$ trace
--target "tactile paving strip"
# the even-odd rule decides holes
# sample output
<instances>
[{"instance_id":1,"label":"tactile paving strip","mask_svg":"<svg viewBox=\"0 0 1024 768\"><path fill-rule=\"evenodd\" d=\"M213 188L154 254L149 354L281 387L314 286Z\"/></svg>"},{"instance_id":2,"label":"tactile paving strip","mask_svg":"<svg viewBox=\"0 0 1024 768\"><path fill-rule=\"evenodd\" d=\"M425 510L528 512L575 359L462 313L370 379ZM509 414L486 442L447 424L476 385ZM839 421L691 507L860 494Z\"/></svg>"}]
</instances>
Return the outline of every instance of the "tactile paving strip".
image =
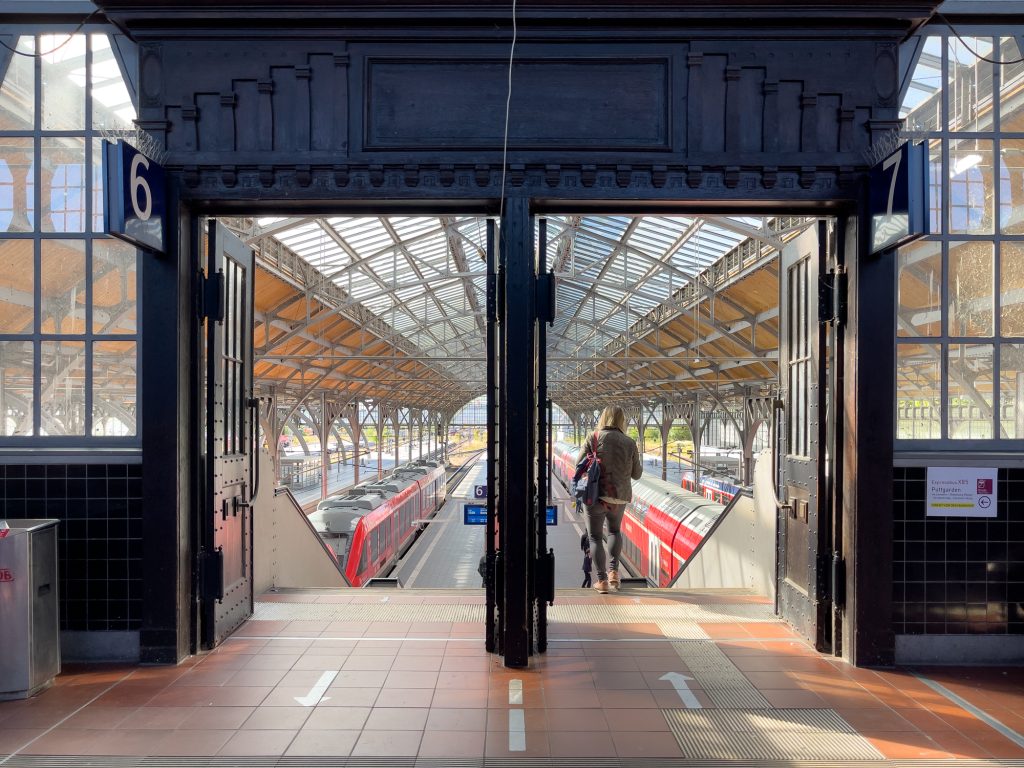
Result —
<instances>
[{"instance_id":1,"label":"tactile paving strip","mask_svg":"<svg viewBox=\"0 0 1024 768\"><path fill-rule=\"evenodd\" d=\"M673 642L673 647L694 678L716 706L722 708L768 709L771 705L716 644L710 641Z\"/></svg>"},{"instance_id":2,"label":"tactile paving strip","mask_svg":"<svg viewBox=\"0 0 1024 768\"><path fill-rule=\"evenodd\" d=\"M315 620L364 622L484 622L486 608L481 605L451 604L359 603L324 603L256 601L252 620ZM574 624L631 623L654 623L668 621L699 623L748 622L774 622L779 620L772 614L770 606L755 604L729 605L625 605L621 604L557 605L548 608L549 622Z\"/></svg>"},{"instance_id":3,"label":"tactile paving strip","mask_svg":"<svg viewBox=\"0 0 1024 768\"><path fill-rule=\"evenodd\" d=\"M763 710L739 709L672 709L662 711L685 756L689 758L737 761L766 760L884 760L883 756L833 710L797 709Z\"/></svg>"},{"instance_id":4,"label":"tactile paving strip","mask_svg":"<svg viewBox=\"0 0 1024 768\"><path fill-rule=\"evenodd\" d=\"M669 639L686 640L709 640L708 635L699 624L691 621L675 620L664 620L655 622L664 636Z\"/></svg>"}]
</instances>

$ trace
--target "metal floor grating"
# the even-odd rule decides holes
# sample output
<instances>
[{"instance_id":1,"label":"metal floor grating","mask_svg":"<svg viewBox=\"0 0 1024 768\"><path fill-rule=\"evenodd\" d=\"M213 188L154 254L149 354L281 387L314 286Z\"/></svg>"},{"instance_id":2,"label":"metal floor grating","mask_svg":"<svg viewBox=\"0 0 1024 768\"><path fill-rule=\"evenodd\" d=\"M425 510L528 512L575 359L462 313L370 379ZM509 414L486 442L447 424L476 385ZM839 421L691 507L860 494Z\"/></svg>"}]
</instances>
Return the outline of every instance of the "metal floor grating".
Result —
<instances>
[{"instance_id":1,"label":"metal floor grating","mask_svg":"<svg viewBox=\"0 0 1024 768\"><path fill-rule=\"evenodd\" d=\"M798 709L765 710L761 709L673 709L662 711L685 756L698 759L739 761L796 760L816 760L827 759L832 761L869 760L885 761L881 753L832 710Z\"/></svg>"},{"instance_id":2,"label":"metal floor grating","mask_svg":"<svg viewBox=\"0 0 1024 768\"><path fill-rule=\"evenodd\" d=\"M416 622L484 622L486 608L481 605L443 604L362 603L356 604L257 601L251 619L261 621L321 620L343 622L374 622L393 623ZM548 619L553 623L582 624L685 622L693 623L754 622L774 622L779 620L772 614L770 606L755 604L729 605L620 605L556 605L548 608Z\"/></svg>"},{"instance_id":3,"label":"metal floor grating","mask_svg":"<svg viewBox=\"0 0 1024 768\"><path fill-rule=\"evenodd\" d=\"M758 760L667 758L577 758L553 757L469 758L357 757L244 757L138 757L18 756L6 759L0 752L0 764L5 768L331 768L741 768L863 768L1024 768L1024 760L980 760L974 759L940 760Z\"/></svg>"}]
</instances>

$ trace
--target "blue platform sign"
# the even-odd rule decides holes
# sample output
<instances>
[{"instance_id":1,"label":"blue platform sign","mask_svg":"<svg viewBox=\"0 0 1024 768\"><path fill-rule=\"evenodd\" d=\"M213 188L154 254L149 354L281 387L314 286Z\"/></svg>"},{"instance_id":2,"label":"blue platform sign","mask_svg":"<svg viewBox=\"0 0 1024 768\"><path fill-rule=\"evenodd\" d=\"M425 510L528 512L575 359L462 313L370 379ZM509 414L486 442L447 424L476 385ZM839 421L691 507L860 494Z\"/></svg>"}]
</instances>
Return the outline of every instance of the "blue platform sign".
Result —
<instances>
[{"instance_id":1,"label":"blue platform sign","mask_svg":"<svg viewBox=\"0 0 1024 768\"><path fill-rule=\"evenodd\" d=\"M166 220L165 173L162 167L122 140L115 143L103 141L105 197L105 232L142 248L166 254Z\"/></svg>"},{"instance_id":2,"label":"blue platform sign","mask_svg":"<svg viewBox=\"0 0 1024 768\"><path fill-rule=\"evenodd\" d=\"M928 216L929 170L927 145L923 141L916 144L906 143L871 169L869 180L870 254L874 255L884 250L903 245L928 233L929 223Z\"/></svg>"},{"instance_id":3,"label":"blue platform sign","mask_svg":"<svg viewBox=\"0 0 1024 768\"><path fill-rule=\"evenodd\" d=\"M478 484L474 486L474 498L479 499L486 499L488 492L488 486L485 484Z\"/></svg>"},{"instance_id":4,"label":"blue platform sign","mask_svg":"<svg viewBox=\"0 0 1024 768\"><path fill-rule=\"evenodd\" d=\"M558 509L557 505L547 505L546 510L546 525L558 525Z\"/></svg>"},{"instance_id":5,"label":"blue platform sign","mask_svg":"<svg viewBox=\"0 0 1024 768\"><path fill-rule=\"evenodd\" d=\"M486 505L481 505L465 503L463 510L464 525L486 525L487 521L487 509Z\"/></svg>"}]
</instances>

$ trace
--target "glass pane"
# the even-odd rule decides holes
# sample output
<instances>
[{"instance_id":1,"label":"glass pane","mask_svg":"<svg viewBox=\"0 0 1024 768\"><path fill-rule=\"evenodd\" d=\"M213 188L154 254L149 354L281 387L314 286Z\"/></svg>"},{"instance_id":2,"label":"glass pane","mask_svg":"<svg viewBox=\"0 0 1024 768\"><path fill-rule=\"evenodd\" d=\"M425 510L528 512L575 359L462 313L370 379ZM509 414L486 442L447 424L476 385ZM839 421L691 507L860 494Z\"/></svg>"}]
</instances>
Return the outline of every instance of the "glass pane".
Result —
<instances>
[{"instance_id":1,"label":"glass pane","mask_svg":"<svg viewBox=\"0 0 1024 768\"><path fill-rule=\"evenodd\" d=\"M994 344L951 344L948 350L948 438L953 439L991 439L993 430L992 397Z\"/></svg>"},{"instance_id":2,"label":"glass pane","mask_svg":"<svg viewBox=\"0 0 1024 768\"><path fill-rule=\"evenodd\" d=\"M33 140L29 138L0 137L0 231L13 232L32 232L34 218L32 214L34 189L33 178Z\"/></svg>"},{"instance_id":3,"label":"glass pane","mask_svg":"<svg viewBox=\"0 0 1024 768\"><path fill-rule=\"evenodd\" d=\"M0 240L0 333L13 334L31 334L34 330L34 246L32 240L9 240Z\"/></svg>"},{"instance_id":4,"label":"glass pane","mask_svg":"<svg viewBox=\"0 0 1024 768\"><path fill-rule=\"evenodd\" d=\"M40 304L41 334L85 334L86 285L85 280L85 243L81 240L43 240L41 246Z\"/></svg>"},{"instance_id":5,"label":"glass pane","mask_svg":"<svg viewBox=\"0 0 1024 768\"><path fill-rule=\"evenodd\" d=\"M137 250L127 243L114 239L98 239L93 241L93 332L99 334L134 334L136 330Z\"/></svg>"},{"instance_id":6,"label":"glass pane","mask_svg":"<svg viewBox=\"0 0 1024 768\"><path fill-rule=\"evenodd\" d=\"M937 336L941 334L942 268L942 249L940 241L922 240L898 249L898 283L897 336Z\"/></svg>"},{"instance_id":7,"label":"glass pane","mask_svg":"<svg viewBox=\"0 0 1024 768\"><path fill-rule=\"evenodd\" d=\"M993 234L993 183L992 164L993 144L991 140L970 139L951 142L949 153L949 233L954 234Z\"/></svg>"},{"instance_id":8,"label":"glass pane","mask_svg":"<svg viewBox=\"0 0 1024 768\"><path fill-rule=\"evenodd\" d=\"M41 372L40 403L42 435L84 436L85 432L85 357L84 342L51 342L45 341L40 344Z\"/></svg>"},{"instance_id":9,"label":"glass pane","mask_svg":"<svg viewBox=\"0 0 1024 768\"><path fill-rule=\"evenodd\" d=\"M92 163L91 178L92 214L92 232L97 233L105 233L104 222L105 202L104 193L102 139L92 139L92 154L91 159Z\"/></svg>"},{"instance_id":10,"label":"glass pane","mask_svg":"<svg viewBox=\"0 0 1024 768\"><path fill-rule=\"evenodd\" d=\"M84 140L80 138L42 138L42 145L42 232L84 232L86 195L84 173Z\"/></svg>"},{"instance_id":11,"label":"glass pane","mask_svg":"<svg viewBox=\"0 0 1024 768\"><path fill-rule=\"evenodd\" d=\"M125 341L105 341L93 343L93 415L92 434L99 436L132 436L137 433L136 418L137 390L137 362L136 343Z\"/></svg>"},{"instance_id":12,"label":"glass pane","mask_svg":"<svg viewBox=\"0 0 1024 768\"><path fill-rule=\"evenodd\" d=\"M42 68L42 129L47 130L81 130L85 129L86 39L84 35L59 35L41 35L39 40Z\"/></svg>"},{"instance_id":13,"label":"glass pane","mask_svg":"<svg viewBox=\"0 0 1024 768\"><path fill-rule=\"evenodd\" d=\"M933 234L942 234L943 187L944 171L942 156L942 141L937 139L929 142L929 232Z\"/></svg>"},{"instance_id":14,"label":"glass pane","mask_svg":"<svg viewBox=\"0 0 1024 768\"><path fill-rule=\"evenodd\" d=\"M1003 241L1000 246L1000 278L1001 282L1000 295L1001 320L1000 335L1006 337L1024 337L1024 242L1015 242Z\"/></svg>"},{"instance_id":15,"label":"glass pane","mask_svg":"<svg viewBox=\"0 0 1024 768\"><path fill-rule=\"evenodd\" d=\"M33 346L31 342L0 341L0 436L32 436L33 414L33 373L34 365Z\"/></svg>"},{"instance_id":16,"label":"glass pane","mask_svg":"<svg viewBox=\"0 0 1024 768\"><path fill-rule=\"evenodd\" d=\"M978 56L992 58L993 49L992 38L984 37L949 37L948 42L949 69L947 81L949 108L949 130L954 131L980 131L992 129L992 64L982 60Z\"/></svg>"},{"instance_id":17,"label":"glass pane","mask_svg":"<svg viewBox=\"0 0 1024 768\"><path fill-rule=\"evenodd\" d=\"M1000 89L1001 113L1001 130L1005 132L1011 131L1016 132L1024 131L1024 104L1021 100L1021 87L1024 83L1024 61L1001 66L1001 85ZM1002 61L1013 61L1024 57L1024 52L1016 38L1001 38L1000 52L996 59Z\"/></svg>"},{"instance_id":18,"label":"glass pane","mask_svg":"<svg viewBox=\"0 0 1024 768\"><path fill-rule=\"evenodd\" d=\"M94 130L128 130L134 128L133 121L137 116L129 93L122 77L118 63L113 53L108 36L101 34L95 34L90 36L93 55L91 77L92 118Z\"/></svg>"},{"instance_id":19,"label":"glass pane","mask_svg":"<svg viewBox=\"0 0 1024 768\"><path fill-rule=\"evenodd\" d=\"M948 275L949 321L948 336L991 336L993 332L993 282L994 278L993 243L981 241L950 242Z\"/></svg>"},{"instance_id":20,"label":"glass pane","mask_svg":"<svg viewBox=\"0 0 1024 768\"><path fill-rule=\"evenodd\" d=\"M1001 439L1024 439L1024 345L1014 344L1003 344L1000 349L1000 415Z\"/></svg>"},{"instance_id":21,"label":"glass pane","mask_svg":"<svg viewBox=\"0 0 1024 768\"><path fill-rule=\"evenodd\" d=\"M941 65L942 47L944 38L932 36L926 39L900 112L900 117L906 119L905 130L934 132L941 130Z\"/></svg>"},{"instance_id":22,"label":"glass pane","mask_svg":"<svg viewBox=\"0 0 1024 768\"><path fill-rule=\"evenodd\" d=\"M1024 141L1020 140L1002 139L1000 150L1000 227L1002 232L1008 234L1024 234Z\"/></svg>"},{"instance_id":23,"label":"glass pane","mask_svg":"<svg viewBox=\"0 0 1024 768\"><path fill-rule=\"evenodd\" d=\"M34 93L35 71L34 59L29 55L20 55L14 54L11 59L0 90L0 130L30 130L34 128ZM24 54L31 54L34 50L34 38L29 36L21 36L15 49Z\"/></svg>"},{"instance_id":24,"label":"glass pane","mask_svg":"<svg viewBox=\"0 0 1024 768\"><path fill-rule=\"evenodd\" d=\"M940 367L941 353L939 344L897 344L896 397L896 439L937 439L941 437L940 416Z\"/></svg>"}]
</instances>

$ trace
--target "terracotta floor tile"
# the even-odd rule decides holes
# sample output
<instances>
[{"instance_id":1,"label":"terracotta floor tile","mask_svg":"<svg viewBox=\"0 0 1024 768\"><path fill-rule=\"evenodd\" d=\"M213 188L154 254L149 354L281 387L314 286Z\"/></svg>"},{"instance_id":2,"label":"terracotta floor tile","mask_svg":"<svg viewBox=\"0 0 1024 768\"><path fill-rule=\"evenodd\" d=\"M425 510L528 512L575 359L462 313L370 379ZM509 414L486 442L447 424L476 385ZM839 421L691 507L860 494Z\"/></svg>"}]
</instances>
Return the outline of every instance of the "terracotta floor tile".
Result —
<instances>
[{"instance_id":1,"label":"terracotta floor tile","mask_svg":"<svg viewBox=\"0 0 1024 768\"><path fill-rule=\"evenodd\" d=\"M42 735L30 744L19 744L14 748L23 747L19 753L29 755L76 755L88 753L92 743L101 738L108 731L81 729L59 729Z\"/></svg>"},{"instance_id":2,"label":"terracotta floor tile","mask_svg":"<svg viewBox=\"0 0 1024 768\"><path fill-rule=\"evenodd\" d=\"M392 707L429 707L434 695L433 688L418 688L414 689L404 688L383 688L375 701L375 706Z\"/></svg>"},{"instance_id":3,"label":"terracotta floor tile","mask_svg":"<svg viewBox=\"0 0 1024 768\"><path fill-rule=\"evenodd\" d=\"M581 689L596 690L595 674L588 671L556 671L544 675L542 685L545 690L576 690Z\"/></svg>"},{"instance_id":4,"label":"terracotta floor tile","mask_svg":"<svg viewBox=\"0 0 1024 768\"><path fill-rule=\"evenodd\" d=\"M919 731L906 731L902 732L861 732L885 757L892 759L945 759L951 757L950 753L940 747L929 735Z\"/></svg>"},{"instance_id":5,"label":"terracotta floor tile","mask_svg":"<svg viewBox=\"0 0 1024 768\"><path fill-rule=\"evenodd\" d=\"M750 671L743 674L753 685L759 689L769 689L773 690L790 689L799 689L804 688L800 680L794 675L790 673L779 671Z\"/></svg>"},{"instance_id":6,"label":"terracotta floor tile","mask_svg":"<svg viewBox=\"0 0 1024 768\"><path fill-rule=\"evenodd\" d=\"M544 697L545 704L549 708L597 708L601 706L598 692L594 690L556 690L554 691L546 691Z\"/></svg>"},{"instance_id":7,"label":"terracotta floor tile","mask_svg":"<svg viewBox=\"0 0 1024 768\"><path fill-rule=\"evenodd\" d=\"M1024 749L1009 740L996 730L986 727L986 729L964 732L960 733L976 743L987 751L996 759L1019 759L1024 758Z\"/></svg>"},{"instance_id":8,"label":"terracotta floor tile","mask_svg":"<svg viewBox=\"0 0 1024 768\"><path fill-rule=\"evenodd\" d=\"M384 689L392 688L407 689L421 688L433 690L438 680L439 673L432 671L422 671L392 670L388 675L383 685Z\"/></svg>"},{"instance_id":9,"label":"terracotta floor tile","mask_svg":"<svg viewBox=\"0 0 1024 768\"><path fill-rule=\"evenodd\" d=\"M522 751L509 751L509 734L507 728L503 731L495 730L488 730L485 740L485 757L544 757L550 755L550 750L547 731L531 730L527 726L525 735L526 749Z\"/></svg>"},{"instance_id":10,"label":"terracotta floor tile","mask_svg":"<svg viewBox=\"0 0 1024 768\"><path fill-rule=\"evenodd\" d=\"M193 712L179 727L184 730L210 730L239 729L255 710L255 707L240 707L228 706L226 707L208 707L196 708Z\"/></svg>"},{"instance_id":11,"label":"terracotta floor tile","mask_svg":"<svg viewBox=\"0 0 1024 768\"><path fill-rule=\"evenodd\" d=\"M486 731L452 731L426 730L423 735L419 748L419 757L476 758L484 756Z\"/></svg>"},{"instance_id":12,"label":"terracotta floor tile","mask_svg":"<svg viewBox=\"0 0 1024 768\"><path fill-rule=\"evenodd\" d=\"M390 667L390 671L411 671L434 672L440 671L445 660L443 655L426 656L418 653L411 653L407 655L401 655L395 658ZM454 664L450 671L456 671L463 667L457 662L453 662ZM461 663L466 664L472 663L476 664L478 660L474 658L465 660Z\"/></svg>"},{"instance_id":13,"label":"terracotta floor tile","mask_svg":"<svg viewBox=\"0 0 1024 768\"><path fill-rule=\"evenodd\" d=\"M961 733L953 730L928 732L928 736L934 741L939 748L947 752L957 759L989 759L994 756L985 748Z\"/></svg>"},{"instance_id":14,"label":"terracotta floor tile","mask_svg":"<svg viewBox=\"0 0 1024 768\"><path fill-rule=\"evenodd\" d=\"M424 729L429 710L422 708L402 708L374 707L371 711L364 726L364 730L393 731L415 730L420 732Z\"/></svg>"},{"instance_id":15,"label":"terracotta floor tile","mask_svg":"<svg viewBox=\"0 0 1024 768\"><path fill-rule=\"evenodd\" d=\"M296 730L302 728L313 710L305 707L284 707L262 706L256 708L243 724L241 729L280 730Z\"/></svg>"},{"instance_id":16,"label":"terracotta floor tile","mask_svg":"<svg viewBox=\"0 0 1024 768\"><path fill-rule=\"evenodd\" d=\"M236 670L227 668L206 667L206 665L202 665L177 678L171 685L176 686L221 686L235 674Z\"/></svg>"},{"instance_id":17,"label":"terracotta floor tile","mask_svg":"<svg viewBox=\"0 0 1024 768\"><path fill-rule=\"evenodd\" d=\"M321 671L332 670L340 670L348 657L348 653L306 653L297 660L291 670L317 670Z\"/></svg>"},{"instance_id":18,"label":"terracotta floor tile","mask_svg":"<svg viewBox=\"0 0 1024 768\"><path fill-rule=\"evenodd\" d=\"M444 656L441 661L440 671L451 672L488 672L497 666L493 660L485 656Z\"/></svg>"},{"instance_id":19,"label":"terracotta floor tile","mask_svg":"<svg viewBox=\"0 0 1024 768\"><path fill-rule=\"evenodd\" d=\"M430 708L425 725L425 731L445 731L452 732L473 731L484 732L487 728L487 710L483 709L453 708Z\"/></svg>"},{"instance_id":20,"label":"terracotta floor tile","mask_svg":"<svg viewBox=\"0 0 1024 768\"><path fill-rule=\"evenodd\" d=\"M620 757L683 757L682 753L674 736L669 732L632 732L612 731L611 736L615 746L616 754Z\"/></svg>"},{"instance_id":21,"label":"terracotta floor tile","mask_svg":"<svg viewBox=\"0 0 1024 768\"><path fill-rule=\"evenodd\" d=\"M156 730L175 729L181 726L194 712L194 707L142 707L132 712L119 723L118 728L135 729L152 729ZM86 708L81 714L87 713L90 708Z\"/></svg>"},{"instance_id":22,"label":"terracotta floor tile","mask_svg":"<svg viewBox=\"0 0 1024 768\"><path fill-rule=\"evenodd\" d=\"M814 688L814 692L825 701L828 707L838 709L848 709L889 708L885 704L868 692L863 690L849 690Z\"/></svg>"},{"instance_id":23,"label":"terracotta floor tile","mask_svg":"<svg viewBox=\"0 0 1024 768\"><path fill-rule=\"evenodd\" d=\"M73 715L62 723L60 728L94 729L104 729L115 728L129 716L138 710L134 707L110 707L94 705L90 705ZM14 721L0 722L0 728L6 729L14 726Z\"/></svg>"},{"instance_id":24,"label":"terracotta floor tile","mask_svg":"<svg viewBox=\"0 0 1024 768\"><path fill-rule=\"evenodd\" d=\"M177 730L155 745L151 754L158 756L214 756L237 732L233 730Z\"/></svg>"},{"instance_id":25,"label":"terracotta floor tile","mask_svg":"<svg viewBox=\"0 0 1024 768\"><path fill-rule=\"evenodd\" d=\"M285 654L274 654L262 653L255 655L245 664L244 669L277 670L290 670L301 655L292 651Z\"/></svg>"},{"instance_id":26,"label":"terracotta floor tile","mask_svg":"<svg viewBox=\"0 0 1024 768\"><path fill-rule=\"evenodd\" d=\"M302 727L309 730L361 730L366 722L368 717L373 710L369 707L316 707L309 715Z\"/></svg>"},{"instance_id":27,"label":"terracotta floor tile","mask_svg":"<svg viewBox=\"0 0 1024 768\"><path fill-rule=\"evenodd\" d=\"M917 729L931 733L943 731L951 731L955 730L954 726L942 718L924 708L916 707L911 708L895 708L895 712Z\"/></svg>"},{"instance_id":28,"label":"terracotta floor tile","mask_svg":"<svg viewBox=\"0 0 1024 768\"><path fill-rule=\"evenodd\" d=\"M34 739L46 732L45 729L12 728L0 727L0 754L10 754L21 748Z\"/></svg>"},{"instance_id":29,"label":"terracotta floor tile","mask_svg":"<svg viewBox=\"0 0 1024 768\"><path fill-rule=\"evenodd\" d=\"M324 698L318 703L317 707L373 706L381 692L380 688L354 688L347 688L329 689Z\"/></svg>"},{"instance_id":30,"label":"terracotta floor tile","mask_svg":"<svg viewBox=\"0 0 1024 768\"><path fill-rule=\"evenodd\" d=\"M390 670L395 660L394 655L349 655L340 668L346 671L386 671Z\"/></svg>"},{"instance_id":31,"label":"terracotta floor tile","mask_svg":"<svg viewBox=\"0 0 1024 768\"><path fill-rule=\"evenodd\" d=\"M286 756L319 756L344 757L350 754L359 736L359 730L304 730L297 734L286 751Z\"/></svg>"},{"instance_id":32,"label":"terracotta floor tile","mask_svg":"<svg viewBox=\"0 0 1024 768\"><path fill-rule=\"evenodd\" d=\"M343 670L337 675L330 688L378 688L382 687L387 677L387 671L381 670Z\"/></svg>"},{"instance_id":33,"label":"terracotta floor tile","mask_svg":"<svg viewBox=\"0 0 1024 768\"><path fill-rule=\"evenodd\" d=\"M645 732L652 731L667 732L669 728L660 709L606 708L603 713L608 724L608 731L631 732Z\"/></svg>"},{"instance_id":34,"label":"terracotta floor tile","mask_svg":"<svg viewBox=\"0 0 1024 768\"><path fill-rule=\"evenodd\" d=\"M233 670L233 674L228 680L226 684L230 686L267 686L272 687L278 685L289 672L285 670L241 669L239 670Z\"/></svg>"},{"instance_id":35,"label":"terracotta floor tile","mask_svg":"<svg viewBox=\"0 0 1024 768\"><path fill-rule=\"evenodd\" d=\"M604 691L598 690L600 705L604 708L635 708L640 709L659 707L652 691L630 690L612 690Z\"/></svg>"},{"instance_id":36,"label":"terracotta floor tile","mask_svg":"<svg viewBox=\"0 0 1024 768\"><path fill-rule=\"evenodd\" d=\"M360 735L352 751L352 756L415 756L418 752L423 732L414 730L364 730Z\"/></svg>"},{"instance_id":37,"label":"terracotta floor tile","mask_svg":"<svg viewBox=\"0 0 1024 768\"><path fill-rule=\"evenodd\" d=\"M888 708L854 709L843 708L835 710L843 719L860 732L910 731L916 727L893 710Z\"/></svg>"},{"instance_id":38,"label":"terracotta floor tile","mask_svg":"<svg viewBox=\"0 0 1024 768\"><path fill-rule=\"evenodd\" d=\"M615 747L611 734L604 731L587 733L559 731L548 731L548 740L551 757L569 757L588 758L613 757L616 753Z\"/></svg>"},{"instance_id":39,"label":"terracotta floor tile","mask_svg":"<svg viewBox=\"0 0 1024 768\"><path fill-rule=\"evenodd\" d=\"M289 747L297 732L293 730L266 730L264 731L241 731L232 736L223 747L219 750L218 755L274 756L282 755Z\"/></svg>"},{"instance_id":40,"label":"terracotta floor tile","mask_svg":"<svg viewBox=\"0 0 1024 768\"><path fill-rule=\"evenodd\" d=\"M583 732L608 731L608 723L602 709L582 708L560 708L547 711L547 730L554 732Z\"/></svg>"},{"instance_id":41,"label":"terracotta floor tile","mask_svg":"<svg viewBox=\"0 0 1024 768\"><path fill-rule=\"evenodd\" d=\"M458 689L462 690L471 689L486 689L490 686L487 672L439 672L436 681L436 687L438 691L445 689Z\"/></svg>"}]
</instances>

